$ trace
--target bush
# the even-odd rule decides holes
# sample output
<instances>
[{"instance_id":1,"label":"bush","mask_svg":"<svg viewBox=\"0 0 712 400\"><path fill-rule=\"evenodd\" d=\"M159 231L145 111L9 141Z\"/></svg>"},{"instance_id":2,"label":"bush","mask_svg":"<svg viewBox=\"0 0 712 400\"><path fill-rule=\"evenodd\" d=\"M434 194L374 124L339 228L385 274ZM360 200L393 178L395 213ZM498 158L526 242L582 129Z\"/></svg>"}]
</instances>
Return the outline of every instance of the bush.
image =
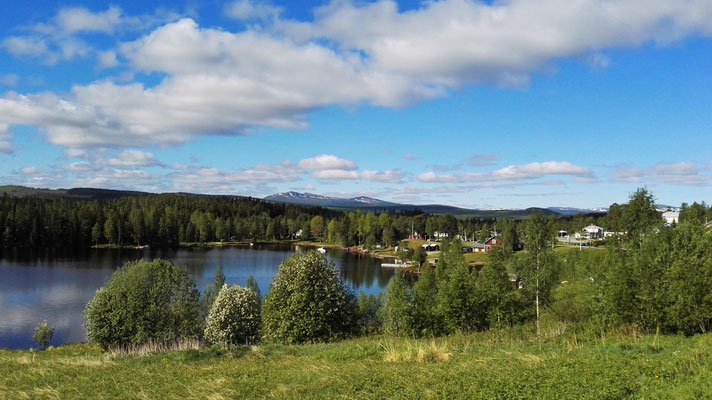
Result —
<instances>
[{"instance_id":1,"label":"bush","mask_svg":"<svg viewBox=\"0 0 712 400\"><path fill-rule=\"evenodd\" d=\"M168 261L158 259L151 262L144 261L128 262L113 274L105 287L99 289L92 300L87 305L84 312L86 320L87 336L89 340L97 343L104 349L114 346L143 344L152 341L166 342L181 339L199 337L202 332L201 320L199 312L199 294L192 279L179 267Z\"/></svg>"},{"instance_id":2,"label":"bush","mask_svg":"<svg viewBox=\"0 0 712 400\"><path fill-rule=\"evenodd\" d=\"M408 334L412 327L411 318L411 314L412 294L408 284L398 271L390 280L386 290L382 312L383 325L386 333L394 335L403 335Z\"/></svg>"},{"instance_id":3,"label":"bush","mask_svg":"<svg viewBox=\"0 0 712 400\"><path fill-rule=\"evenodd\" d=\"M281 264L264 301L262 312L264 339L284 343L298 343L330 340L350 335L356 327L357 305L355 297L332 264L328 263L323 255L315 251L304 254L296 254Z\"/></svg>"},{"instance_id":4,"label":"bush","mask_svg":"<svg viewBox=\"0 0 712 400\"><path fill-rule=\"evenodd\" d=\"M206 321L205 338L212 343L221 344L225 346L230 345L252 344L258 341L260 325L260 310L259 303L256 293L251 289L224 285L219 291L216 298L211 307Z\"/></svg>"},{"instance_id":5,"label":"bush","mask_svg":"<svg viewBox=\"0 0 712 400\"><path fill-rule=\"evenodd\" d=\"M53 336L54 332L54 327L48 324L49 323L45 320L36 326L32 339L39 345L42 350L45 350L49 345Z\"/></svg>"},{"instance_id":6,"label":"bush","mask_svg":"<svg viewBox=\"0 0 712 400\"><path fill-rule=\"evenodd\" d=\"M367 295L361 290L358 297L358 303L359 313L358 324L362 333L370 333L378 331L382 325L382 321L380 311L382 304L382 294L380 293L376 296L371 294Z\"/></svg>"}]
</instances>

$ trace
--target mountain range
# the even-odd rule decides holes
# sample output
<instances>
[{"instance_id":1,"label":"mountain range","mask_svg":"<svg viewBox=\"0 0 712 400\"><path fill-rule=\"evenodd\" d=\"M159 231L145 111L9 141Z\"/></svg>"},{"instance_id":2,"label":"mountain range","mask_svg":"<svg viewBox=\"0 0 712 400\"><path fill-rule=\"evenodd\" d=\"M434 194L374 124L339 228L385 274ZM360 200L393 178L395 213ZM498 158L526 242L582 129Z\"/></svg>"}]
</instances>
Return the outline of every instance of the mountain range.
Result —
<instances>
[{"instance_id":1,"label":"mountain range","mask_svg":"<svg viewBox=\"0 0 712 400\"><path fill-rule=\"evenodd\" d=\"M359 209L366 211L383 211L387 212L404 211L420 211L431 214L450 214L464 218L468 217L491 218L526 218L536 211L545 215L573 215L579 213L589 214L606 213L606 208L587 209L567 207L556 207L540 208L534 207L523 209L472 209L436 204L415 205L391 202L365 196L344 198L292 191L267 196L262 200L308 206L317 206L346 211L353 211ZM5 195L12 197L35 197L51 199L59 199L79 201L98 200L108 200L117 198L154 195L146 192L91 188L53 189L45 189L11 185L0 186L0 196ZM204 196L199 194L181 193L172 193L193 196Z\"/></svg>"},{"instance_id":2,"label":"mountain range","mask_svg":"<svg viewBox=\"0 0 712 400\"><path fill-rule=\"evenodd\" d=\"M558 207L540 208L534 207L523 209L470 209L437 204L419 205L396 203L364 196L345 198L326 196L315 194L290 191L267 196L264 200L286 203L327 207L346 211L360 209L367 211L413 211L420 210L426 213L435 214L451 214L461 217L482 217L519 218L526 217L537 211L545 215L573 215L579 213L607 213L607 208L585 209L566 207Z\"/></svg>"}]
</instances>

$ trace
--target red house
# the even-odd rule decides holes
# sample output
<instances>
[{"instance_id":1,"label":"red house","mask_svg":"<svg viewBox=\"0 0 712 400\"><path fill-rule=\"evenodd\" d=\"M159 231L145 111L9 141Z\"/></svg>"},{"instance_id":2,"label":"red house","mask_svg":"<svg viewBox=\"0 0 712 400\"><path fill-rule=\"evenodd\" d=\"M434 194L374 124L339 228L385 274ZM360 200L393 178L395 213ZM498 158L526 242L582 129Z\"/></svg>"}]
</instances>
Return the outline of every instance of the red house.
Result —
<instances>
[{"instance_id":1,"label":"red house","mask_svg":"<svg viewBox=\"0 0 712 400\"><path fill-rule=\"evenodd\" d=\"M503 244L501 238L498 236L493 236L488 239L483 243L476 243L473 247L473 252L486 252L490 251L492 247L500 246Z\"/></svg>"},{"instance_id":2,"label":"red house","mask_svg":"<svg viewBox=\"0 0 712 400\"><path fill-rule=\"evenodd\" d=\"M485 241L483 244L484 246L484 251L486 252L490 251L492 247L499 246L503 245L501 238L498 236L493 236Z\"/></svg>"}]
</instances>

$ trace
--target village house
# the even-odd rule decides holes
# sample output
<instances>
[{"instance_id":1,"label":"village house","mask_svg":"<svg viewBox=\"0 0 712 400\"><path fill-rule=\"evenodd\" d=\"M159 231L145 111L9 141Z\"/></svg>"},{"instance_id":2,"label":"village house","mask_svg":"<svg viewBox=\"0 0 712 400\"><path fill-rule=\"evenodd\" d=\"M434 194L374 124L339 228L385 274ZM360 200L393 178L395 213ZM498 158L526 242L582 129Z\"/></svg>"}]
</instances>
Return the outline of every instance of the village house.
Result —
<instances>
[{"instance_id":1,"label":"village house","mask_svg":"<svg viewBox=\"0 0 712 400\"><path fill-rule=\"evenodd\" d=\"M674 224L678 223L679 219L679 211L669 210L662 213L662 218L665 220L666 224Z\"/></svg>"},{"instance_id":2,"label":"village house","mask_svg":"<svg viewBox=\"0 0 712 400\"><path fill-rule=\"evenodd\" d=\"M591 239L597 239L602 237L603 235L604 229L601 227L592 224L583 228L583 236L588 238Z\"/></svg>"},{"instance_id":3,"label":"village house","mask_svg":"<svg viewBox=\"0 0 712 400\"><path fill-rule=\"evenodd\" d=\"M489 251L493 248L491 247L500 246L503 244L501 238L498 236L494 236L489 238L482 243L475 243L472 248L474 252L487 252Z\"/></svg>"}]
</instances>

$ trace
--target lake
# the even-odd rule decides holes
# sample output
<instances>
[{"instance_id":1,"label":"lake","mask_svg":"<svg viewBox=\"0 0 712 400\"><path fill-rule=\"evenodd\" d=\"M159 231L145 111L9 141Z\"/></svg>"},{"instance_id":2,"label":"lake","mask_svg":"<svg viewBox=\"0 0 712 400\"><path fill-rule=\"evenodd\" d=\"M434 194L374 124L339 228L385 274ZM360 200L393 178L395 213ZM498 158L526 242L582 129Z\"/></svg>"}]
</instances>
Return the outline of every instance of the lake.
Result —
<instances>
[{"instance_id":1,"label":"lake","mask_svg":"<svg viewBox=\"0 0 712 400\"><path fill-rule=\"evenodd\" d=\"M250 275L255 277L263 295L266 293L279 264L296 252L308 251L313 248L285 245L255 245L218 248L134 249L89 249L79 252L64 252L56 250L0 249L0 348L17 349L27 349L36 345L31 338L36 325L46 319L56 329L51 345L56 346L63 344L85 341L84 319L82 313L87 302L93 297L96 290L105 284L113 272L127 261L160 258L170 260L187 269L201 291L212 282L217 265L222 265L227 283L243 286ZM394 270L380 267L382 261L368 256L348 253L337 249L328 249L326 255L328 260L334 263L345 279L355 290L375 294L385 288Z\"/></svg>"}]
</instances>

